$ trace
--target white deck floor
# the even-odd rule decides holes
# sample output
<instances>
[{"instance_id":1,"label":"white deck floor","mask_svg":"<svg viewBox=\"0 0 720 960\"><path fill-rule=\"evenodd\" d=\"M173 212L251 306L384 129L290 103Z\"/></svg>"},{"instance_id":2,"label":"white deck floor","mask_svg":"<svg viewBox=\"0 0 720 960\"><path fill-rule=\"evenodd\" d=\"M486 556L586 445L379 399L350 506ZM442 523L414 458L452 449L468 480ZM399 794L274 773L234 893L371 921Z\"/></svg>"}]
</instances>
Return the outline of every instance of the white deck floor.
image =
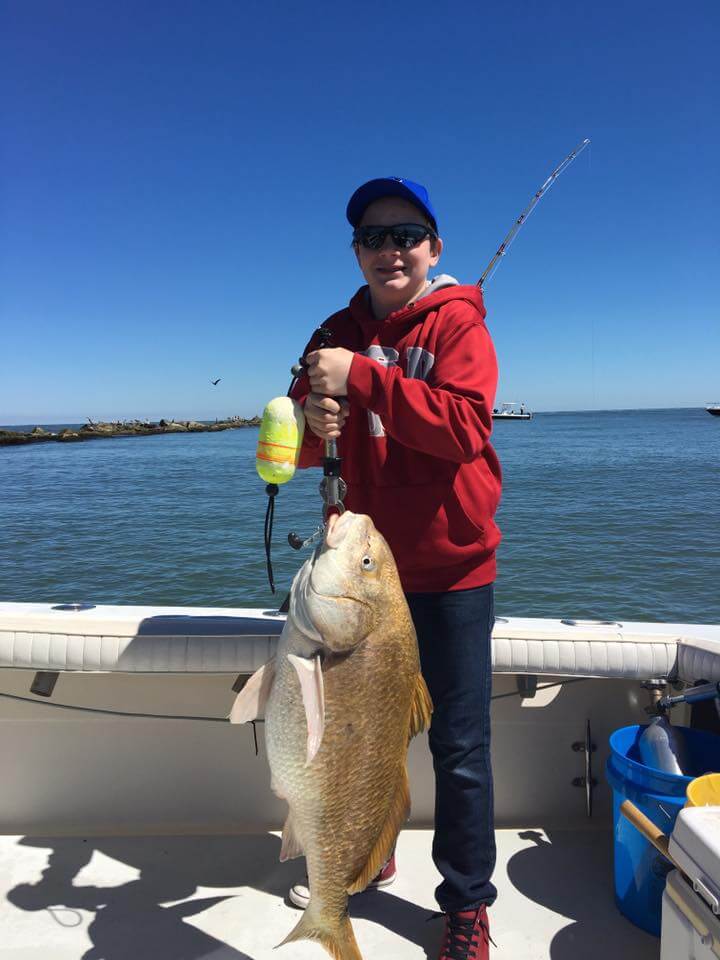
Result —
<instances>
[{"instance_id":1,"label":"white deck floor","mask_svg":"<svg viewBox=\"0 0 720 960\"><path fill-rule=\"evenodd\" d=\"M303 860L279 864L277 835L223 837L53 838L0 837L0 879L4 890L0 906L0 958L18 960L279 960L284 956L306 960L328 956L318 945L305 942L273 950L297 921L299 914L283 900L289 885L303 874ZM631 926L615 909L612 892L611 838L605 831L549 831L532 829L498 831L497 901L490 914L495 960L608 960L658 960L660 941ZM400 836L398 850L399 877L391 887L358 895L351 900L351 913L358 942L366 960L436 960L442 920L426 920L435 908L433 890L438 878L430 858L431 832L406 830Z\"/></svg>"}]
</instances>

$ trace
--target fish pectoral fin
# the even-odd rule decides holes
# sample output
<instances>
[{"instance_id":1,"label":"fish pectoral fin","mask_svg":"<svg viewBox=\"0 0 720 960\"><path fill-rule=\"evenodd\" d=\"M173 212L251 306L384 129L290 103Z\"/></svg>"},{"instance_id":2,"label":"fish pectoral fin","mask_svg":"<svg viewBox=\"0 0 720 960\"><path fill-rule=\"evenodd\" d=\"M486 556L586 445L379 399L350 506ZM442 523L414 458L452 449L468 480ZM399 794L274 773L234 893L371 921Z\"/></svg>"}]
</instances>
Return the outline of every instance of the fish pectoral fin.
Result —
<instances>
[{"instance_id":1,"label":"fish pectoral fin","mask_svg":"<svg viewBox=\"0 0 720 960\"><path fill-rule=\"evenodd\" d=\"M428 728L430 724L431 716L433 709L432 701L426 684L422 674L418 673L417 681L412 703L410 720L409 739Z\"/></svg>"},{"instance_id":2,"label":"fish pectoral fin","mask_svg":"<svg viewBox=\"0 0 720 960\"><path fill-rule=\"evenodd\" d=\"M299 678L303 703L305 710L308 731L306 765L309 766L319 749L323 737L325 716L324 687L321 658L319 654L310 659L288 653L288 659L294 668Z\"/></svg>"},{"instance_id":3,"label":"fish pectoral fin","mask_svg":"<svg viewBox=\"0 0 720 960\"><path fill-rule=\"evenodd\" d=\"M306 939L320 943L334 960L363 960L353 932L349 917L345 914L338 919L316 915L313 909L312 900L299 922L287 937L277 946L282 946L291 942Z\"/></svg>"},{"instance_id":4,"label":"fish pectoral fin","mask_svg":"<svg viewBox=\"0 0 720 960\"><path fill-rule=\"evenodd\" d=\"M304 851L295 831L292 815L288 814L283 830L282 837L282 844L279 859L282 862L302 856Z\"/></svg>"},{"instance_id":5,"label":"fish pectoral fin","mask_svg":"<svg viewBox=\"0 0 720 960\"><path fill-rule=\"evenodd\" d=\"M275 674L275 659L274 657L250 677L234 701L229 717L230 723L244 723L254 720L264 711L272 686Z\"/></svg>"},{"instance_id":6,"label":"fish pectoral fin","mask_svg":"<svg viewBox=\"0 0 720 960\"><path fill-rule=\"evenodd\" d=\"M383 827L364 867L356 879L346 890L350 895L363 891L372 879L376 877L391 855L399 833L410 812L410 799L407 766L403 763L400 779Z\"/></svg>"}]
</instances>

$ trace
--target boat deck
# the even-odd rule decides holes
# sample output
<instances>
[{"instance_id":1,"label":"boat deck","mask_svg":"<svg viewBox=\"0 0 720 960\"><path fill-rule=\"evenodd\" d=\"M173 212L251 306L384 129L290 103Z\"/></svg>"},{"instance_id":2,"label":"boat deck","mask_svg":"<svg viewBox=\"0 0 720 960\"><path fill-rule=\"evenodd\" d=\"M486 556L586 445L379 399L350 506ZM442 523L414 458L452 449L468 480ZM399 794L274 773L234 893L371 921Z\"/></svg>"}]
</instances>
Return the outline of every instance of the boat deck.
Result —
<instances>
[{"instance_id":1,"label":"boat deck","mask_svg":"<svg viewBox=\"0 0 720 960\"><path fill-rule=\"evenodd\" d=\"M196 960L276 960L285 956L300 960L320 960L328 955L316 944L304 942L273 950L296 923L300 914L284 900L289 886L303 875L303 860L279 864L279 836L268 835L52 838L0 836L2 960ZM498 864L494 879L500 894L490 913L494 960L608 960L659 960L660 941L636 928L615 909L612 888L612 835L603 829L555 830L538 828L497 830ZM398 840L398 877L393 886L352 897L350 910L358 943L366 960L436 960L443 920L430 918L435 908L433 893L438 878L430 857L432 833L426 830L405 830Z\"/></svg>"}]
</instances>

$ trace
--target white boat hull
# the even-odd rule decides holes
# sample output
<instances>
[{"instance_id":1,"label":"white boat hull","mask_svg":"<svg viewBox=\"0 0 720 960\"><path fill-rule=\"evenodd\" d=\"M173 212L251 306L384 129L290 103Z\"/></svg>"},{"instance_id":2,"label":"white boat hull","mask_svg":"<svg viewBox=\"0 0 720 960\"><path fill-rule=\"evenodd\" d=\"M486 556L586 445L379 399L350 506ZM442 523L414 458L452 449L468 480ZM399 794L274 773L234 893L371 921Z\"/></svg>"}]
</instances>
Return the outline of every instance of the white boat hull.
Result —
<instances>
[{"instance_id":1,"label":"white boat hull","mask_svg":"<svg viewBox=\"0 0 720 960\"><path fill-rule=\"evenodd\" d=\"M256 756L252 728L219 722L122 716L126 713L227 717L233 698L232 685L239 673L250 673L270 657L282 620L269 611L177 608L98 607L80 612L55 611L48 605L0 604L0 695L0 743L0 759L13 773L0 793L0 832L8 834L97 835L253 832L282 826L285 806L271 794L261 726L257 725L260 756ZM584 754L572 748L584 738L587 719L598 747L593 760L599 785L595 793L595 820L609 822L610 793L602 778L609 734L622 725L643 722L646 701L637 680L676 674L687 679L720 679L720 627L631 623L615 624L499 618L494 634L493 758L498 826L537 822L571 825L586 822L585 794L571 782L584 774ZM410 749L414 825L430 825L433 815L433 774L426 740L420 737ZM518 696L518 677L537 676L541 687L562 678L583 681L538 691L534 698ZM29 689L38 670L60 672L51 698L35 697ZM118 715L58 708L57 704L116 711Z\"/></svg>"}]
</instances>

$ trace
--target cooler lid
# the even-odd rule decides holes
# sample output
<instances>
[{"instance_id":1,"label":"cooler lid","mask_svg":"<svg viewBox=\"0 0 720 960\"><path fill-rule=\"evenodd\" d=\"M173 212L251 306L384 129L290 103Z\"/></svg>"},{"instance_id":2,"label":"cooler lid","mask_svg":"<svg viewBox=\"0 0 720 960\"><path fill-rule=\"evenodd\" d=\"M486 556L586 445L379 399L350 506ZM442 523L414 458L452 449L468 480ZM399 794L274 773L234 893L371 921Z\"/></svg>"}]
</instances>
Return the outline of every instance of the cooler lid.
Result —
<instances>
[{"instance_id":1,"label":"cooler lid","mask_svg":"<svg viewBox=\"0 0 720 960\"><path fill-rule=\"evenodd\" d=\"M689 807L680 810L669 843L669 852L691 881L695 890L709 905L716 915L720 915L720 806Z\"/></svg>"}]
</instances>

